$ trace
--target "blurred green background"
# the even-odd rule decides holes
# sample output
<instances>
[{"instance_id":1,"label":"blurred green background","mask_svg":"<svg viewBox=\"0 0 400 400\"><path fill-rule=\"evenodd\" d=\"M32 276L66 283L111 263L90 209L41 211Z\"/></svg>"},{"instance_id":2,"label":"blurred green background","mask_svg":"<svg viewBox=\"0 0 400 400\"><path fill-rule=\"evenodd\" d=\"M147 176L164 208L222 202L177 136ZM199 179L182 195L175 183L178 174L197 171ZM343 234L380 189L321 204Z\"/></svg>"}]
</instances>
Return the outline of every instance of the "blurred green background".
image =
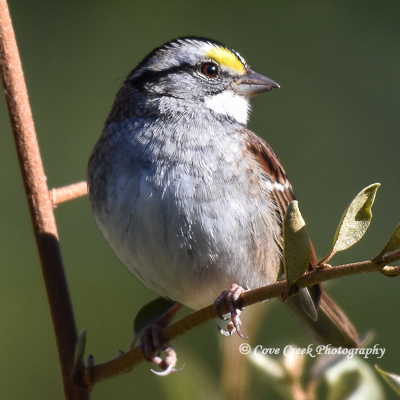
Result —
<instances>
[{"instance_id":1,"label":"blurred green background","mask_svg":"<svg viewBox=\"0 0 400 400\"><path fill-rule=\"evenodd\" d=\"M277 81L282 88L254 100L250 128L266 139L280 156L293 185L319 257L329 251L336 226L344 209L357 192L370 183L382 183L376 200L372 224L363 241L333 259L334 264L364 260L372 257L380 250L400 220L399 154L400 150L400 47L400 1L254 1L112 1L10 0L9 4L17 36L49 187L58 187L86 179L86 166L92 149L100 134L114 97L125 77L148 52L172 38L187 35L210 37L226 43L240 52L254 69ZM0 97L0 183L2 191L0 221L0 398L5 399L61 399L62 390L55 344L39 263L4 99ZM79 330L88 329L87 354L92 353L98 362L106 361L129 347L132 334L132 320L139 308L155 296L120 264L95 225L86 196L61 205L55 211L70 290ZM217 398L221 379L221 342L214 323L208 323L177 341L175 345L179 357L178 366L186 365L181 373L163 379L150 373L150 364L142 364L134 371L98 385L94 390L92 399L160 398L164 399ZM388 279L376 272L330 282L324 286L352 319L361 334L372 329L376 335L375 343L387 349L383 359L369 358L369 365L377 363L386 370L400 373L399 348L400 317L396 306L400 302L399 279ZM283 347L290 342L306 346L310 341L283 306L273 301L259 333L249 341L267 347ZM253 375L249 399L275 398L260 374L250 369ZM397 398L388 388L386 398Z\"/></svg>"}]
</instances>

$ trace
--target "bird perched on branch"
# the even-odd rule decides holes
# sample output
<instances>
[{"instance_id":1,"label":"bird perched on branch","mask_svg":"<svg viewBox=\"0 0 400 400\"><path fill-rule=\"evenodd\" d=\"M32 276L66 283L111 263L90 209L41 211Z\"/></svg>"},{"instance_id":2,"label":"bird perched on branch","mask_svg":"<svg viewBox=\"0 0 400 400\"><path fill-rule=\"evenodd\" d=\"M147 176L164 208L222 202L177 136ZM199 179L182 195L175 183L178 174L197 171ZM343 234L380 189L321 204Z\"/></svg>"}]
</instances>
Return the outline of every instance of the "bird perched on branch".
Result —
<instances>
[{"instance_id":1,"label":"bird perched on branch","mask_svg":"<svg viewBox=\"0 0 400 400\"><path fill-rule=\"evenodd\" d=\"M89 162L88 177L91 203L96 221L108 242L124 265L146 286L160 295L197 310L217 300L216 307L226 300L231 310L230 334L236 329L240 335L240 319L234 303L242 291L274 283L282 274L282 220L287 206L294 198L292 187L278 157L266 142L247 128L250 97L278 88L276 82L252 70L241 55L230 47L210 39L187 37L173 40L154 50L130 73L117 95L101 137L95 147ZM344 314L331 299L322 293L319 284L288 299L287 304L308 331L319 341L338 346L354 347L358 345L357 333ZM314 253L309 268L315 267L317 261ZM145 358L155 359L146 349Z\"/></svg>"}]
</instances>

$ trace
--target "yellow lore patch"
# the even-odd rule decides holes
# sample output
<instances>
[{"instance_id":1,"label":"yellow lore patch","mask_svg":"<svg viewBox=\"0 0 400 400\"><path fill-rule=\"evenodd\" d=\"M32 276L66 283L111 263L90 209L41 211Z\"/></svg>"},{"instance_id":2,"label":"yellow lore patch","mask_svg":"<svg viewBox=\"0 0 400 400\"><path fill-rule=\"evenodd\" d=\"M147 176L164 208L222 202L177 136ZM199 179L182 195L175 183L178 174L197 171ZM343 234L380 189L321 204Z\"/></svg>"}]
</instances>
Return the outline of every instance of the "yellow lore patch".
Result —
<instances>
[{"instance_id":1,"label":"yellow lore patch","mask_svg":"<svg viewBox=\"0 0 400 400\"><path fill-rule=\"evenodd\" d=\"M212 47L206 54L206 56L224 66L235 70L236 71L242 73L244 72L245 68L243 64L234 53L227 49L222 47Z\"/></svg>"}]
</instances>

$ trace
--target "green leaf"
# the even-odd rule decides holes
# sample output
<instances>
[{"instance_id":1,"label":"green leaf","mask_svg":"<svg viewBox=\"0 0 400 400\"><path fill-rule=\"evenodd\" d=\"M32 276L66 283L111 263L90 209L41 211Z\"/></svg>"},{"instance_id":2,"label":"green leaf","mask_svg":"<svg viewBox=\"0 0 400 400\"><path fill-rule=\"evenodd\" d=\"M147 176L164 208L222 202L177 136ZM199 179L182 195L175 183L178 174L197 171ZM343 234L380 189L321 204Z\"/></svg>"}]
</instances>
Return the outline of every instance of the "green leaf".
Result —
<instances>
[{"instance_id":1,"label":"green leaf","mask_svg":"<svg viewBox=\"0 0 400 400\"><path fill-rule=\"evenodd\" d=\"M400 224L399 224L388 241L383 249L380 254L382 256L388 253L390 253L400 248Z\"/></svg>"},{"instance_id":2,"label":"green leaf","mask_svg":"<svg viewBox=\"0 0 400 400\"><path fill-rule=\"evenodd\" d=\"M326 397L327 400L352 400L356 399L369 400L385 400L385 395L377 377L370 365L362 359L357 356L352 358L344 358L326 371L325 375L325 379L328 386L328 393Z\"/></svg>"},{"instance_id":3,"label":"green leaf","mask_svg":"<svg viewBox=\"0 0 400 400\"><path fill-rule=\"evenodd\" d=\"M83 358L85 350L86 345L86 341L87 331L86 329L79 334L75 349L75 361L74 359L75 366L79 360Z\"/></svg>"},{"instance_id":4,"label":"green leaf","mask_svg":"<svg viewBox=\"0 0 400 400\"><path fill-rule=\"evenodd\" d=\"M289 287L299 278L304 274L309 264L311 257L311 246L305 222L299 210L297 201L292 201L289 205L286 211L283 222L283 241L284 245L283 254L283 260L286 279Z\"/></svg>"},{"instance_id":5,"label":"green leaf","mask_svg":"<svg viewBox=\"0 0 400 400\"><path fill-rule=\"evenodd\" d=\"M383 378L395 392L399 395L400 395L400 376L392 373L387 372L378 367L378 365L374 365L376 369Z\"/></svg>"},{"instance_id":6,"label":"green leaf","mask_svg":"<svg viewBox=\"0 0 400 400\"><path fill-rule=\"evenodd\" d=\"M159 297L143 306L138 312L134 320L133 326L134 330L134 341L138 338L143 330L150 325L154 323L166 312L176 303L163 297Z\"/></svg>"},{"instance_id":7,"label":"green leaf","mask_svg":"<svg viewBox=\"0 0 400 400\"><path fill-rule=\"evenodd\" d=\"M380 185L381 184L377 183L364 188L352 201L344 213L339 224L335 234L332 252L333 254L339 251L342 251L347 249L359 241L365 233L369 226L372 216L371 208L375 199L377 190Z\"/></svg>"}]
</instances>

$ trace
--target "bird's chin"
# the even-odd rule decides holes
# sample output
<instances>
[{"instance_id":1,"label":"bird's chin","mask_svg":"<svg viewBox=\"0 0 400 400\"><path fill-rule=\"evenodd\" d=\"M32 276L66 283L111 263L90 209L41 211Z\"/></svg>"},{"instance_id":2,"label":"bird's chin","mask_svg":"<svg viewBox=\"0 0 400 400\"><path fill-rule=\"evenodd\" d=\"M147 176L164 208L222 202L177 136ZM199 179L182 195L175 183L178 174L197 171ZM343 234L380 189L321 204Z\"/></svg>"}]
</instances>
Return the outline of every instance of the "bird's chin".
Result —
<instances>
[{"instance_id":1,"label":"bird's chin","mask_svg":"<svg viewBox=\"0 0 400 400\"><path fill-rule=\"evenodd\" d=\"M220 93L206 97L205 102L206 106L217 114L232 118L241 124L246 125L248 120L250 110L250 106L249 99L245 96L240 95L231 90L227 90Z\"/></svg>"}]
</instances>

